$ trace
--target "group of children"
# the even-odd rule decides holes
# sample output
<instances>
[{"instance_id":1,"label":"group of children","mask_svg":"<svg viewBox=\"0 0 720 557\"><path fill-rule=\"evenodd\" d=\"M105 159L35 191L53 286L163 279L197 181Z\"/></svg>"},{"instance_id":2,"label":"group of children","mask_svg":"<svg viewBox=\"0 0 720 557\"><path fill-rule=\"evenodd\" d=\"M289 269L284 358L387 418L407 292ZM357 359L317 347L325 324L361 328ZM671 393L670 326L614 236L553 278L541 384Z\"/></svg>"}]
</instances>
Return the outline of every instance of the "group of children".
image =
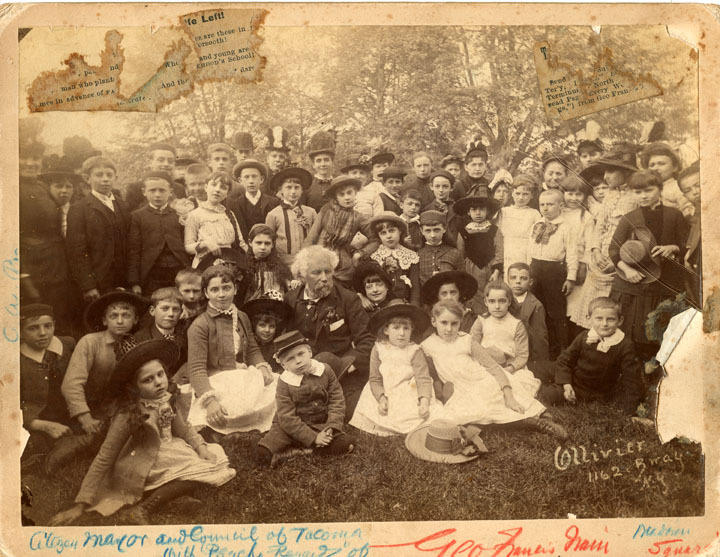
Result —
<instances>
[{"instance_id":1,"label":"group of children","mask_svg":"<svg viewBox=\"0 0 720 557\"><path fill-rule=\"evenodd\" d=\"M21 183L21 217L57 203L57 227L41 231L66 247L66 296L85 300L83 337L59 287L42 280L42 260L30 256L28 293L21 306L21 402L25 427L33 434L26 454L42 454L45 471L53 473L80 449L97 452L73 507L55 517L54 524L69 524L89 509L110 515L125 505L122 520L141 523L167 500L190 493L198 483L220 486L235 475L217 441L251 429L266 432L252 457L262 467L291 446L344 455L355 447L344 422L374 435L403 435L437 419L459 424L516 423L563 439L568 433L544 409L562 401L613 400L631 415L644 395L643 363L658 349L644 332L646 316L659 302L685 291L690 302L699 303L699 163L683 168L667 144L651 144L640 153L626 147L604 157L599 142L582 142L577 150L582 167L577 174L566 157L552 155L542 162L542 180L503 171L487 182L487 153L481 144L471 142L464 157L447 156L434 172L429 154L417 153L409 178L390 153L351 157L340 176L331 178L335 145L320 137L310 154L324 172L315 176L300 167L270 168L256 159L242 159L231 170L217 145L209 152L208 165L189 163L184 172L185 197L178 195L178 179L165 169L150 169L141 180L142 203L129 215L116 186L115 163L98 155L85 160L81 174L91 191L73 203L69 194L57 200L59 187L82 188L80 177L66 169L50 171ZM354 408L347 408L341 380L352 361L314 359L312 341L289 327L293 310L284 296L303 284L292 265L301 248L316 244L334 252L338 261L333 280L359 298L374 338L366 386ZM21 230L21 247L32 256L37 226L30 220ZM153 152L172 152L172 147L159 144Z\"/></svg>"}]
</instances>

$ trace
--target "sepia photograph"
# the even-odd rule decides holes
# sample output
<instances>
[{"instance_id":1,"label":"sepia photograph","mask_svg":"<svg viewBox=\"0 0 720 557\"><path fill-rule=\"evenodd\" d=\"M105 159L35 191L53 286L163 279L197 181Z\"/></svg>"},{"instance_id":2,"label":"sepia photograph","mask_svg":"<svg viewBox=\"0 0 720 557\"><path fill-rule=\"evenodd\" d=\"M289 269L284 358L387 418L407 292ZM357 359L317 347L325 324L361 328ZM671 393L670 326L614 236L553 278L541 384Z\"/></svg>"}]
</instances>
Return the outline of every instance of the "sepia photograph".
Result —
<instances>
[{"instance_id":1,"label":"sepia photograph","mask_svg":"<svg viewBox=\"0 0 720 557\"><path fill-rule=\"evenodd\" d=\"M702 517L707 511L702 367L666 363L682 332L701 329L703 307L701 203L710 197L700 173L699 52L661 25L477 25L477 17L466 24L353 24L272 25L265 8L203 4L151 26L41 24L18 28L18 248L10 266L18 283L15 355L24 443L15 488L23 508L16 527L241 524ZM670 424L683 414L685 429ZM377 555L412 553L377 549Z\"/></svg>"}]
</instances>

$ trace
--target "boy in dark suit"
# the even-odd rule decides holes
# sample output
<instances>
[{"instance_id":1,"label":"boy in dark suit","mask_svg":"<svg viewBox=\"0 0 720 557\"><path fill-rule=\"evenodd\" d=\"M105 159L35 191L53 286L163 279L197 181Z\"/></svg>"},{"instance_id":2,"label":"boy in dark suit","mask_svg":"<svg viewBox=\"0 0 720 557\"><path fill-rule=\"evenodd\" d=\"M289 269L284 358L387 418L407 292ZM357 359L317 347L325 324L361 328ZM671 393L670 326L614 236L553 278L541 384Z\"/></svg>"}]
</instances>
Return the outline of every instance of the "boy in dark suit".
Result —
<instances>
[{"instance_id":1,"label":"boy in dark suit","mask_svg":"<svg viewBox=\"0 0 720 557\"><path fill-rule=\"evenodd\" d=\"M84 178L91 187L91 194L71 205L68 212L67 237L68 261L71 273L79 286L86 301L91 301L98 298L100 294L116 288L126 286L127 270L126 245L129 222L129 217L125 203L112 191L117 178L115 164L109 159L96 156L88 159L83 163L82 172Z\"/></svg>"},{"instance_id":2,"label":"boy in dark suit","mask_svg":"<svg viewBox=\"0 0 720 557\"><path fill-rule=\"evenodd\" d=\"M146 173L143 179L143 186L147 204L132 213L128 239L128 282L136 294L149 295L159 288L172 286L176 275L179 270L189 265L189 257L184 248L184 232L177 213L169 206L172 178L168 173L160 171Z\"/></svg>"},{"instance_id":3,"label":"boy in dark suit","mask_svg":"<svg viewBox=\"0 0 720 557\"><path fill-rule=\"evenodd\" d=\"M244 159L233 167L233 178L243 186L244 192L231 198L228 202L228 207L234 212L239 224L244 238L248 238L249 231L256 224L264 224L268 213L275 207L280 204L280 199L276 196L263 193L262 189L268 174L267 166L255 159Z\"/></svg>"},{"instance_id":4,"label":"boy in dark suit","mask_svg":"<svg viewBox=\"0 0 720 557\"><path fill-rule=\"evenodd\" d=\"M314 174L312 182L307 192L306 200L301 199L301 203L309 206L319 212L322 207L328 199L325 196L331 184L333 176L335 152L336 146L334 137L331 133L323 131L319 131L311 137L308 146L309 151L308 155L312 165Z\"/></svg>"},{"instance_id":5,"label":"boy in dark suit","mask_svg":"<svg viewBox=\"0 0 720 557\"><path fill-rule=\"evenodd\" d=\"M163 171L172 175L175 169L177 156L175 148L171 145L166 143L153 143L146 149L147 163L146 171ZM130 213L146 203L145 197L143 193L143 184L142 180L130 184L126 187L125 194L125 202ZM183 197L183 184L180 182L172 182L174 197Z\"/></svg>"}]
</instances>

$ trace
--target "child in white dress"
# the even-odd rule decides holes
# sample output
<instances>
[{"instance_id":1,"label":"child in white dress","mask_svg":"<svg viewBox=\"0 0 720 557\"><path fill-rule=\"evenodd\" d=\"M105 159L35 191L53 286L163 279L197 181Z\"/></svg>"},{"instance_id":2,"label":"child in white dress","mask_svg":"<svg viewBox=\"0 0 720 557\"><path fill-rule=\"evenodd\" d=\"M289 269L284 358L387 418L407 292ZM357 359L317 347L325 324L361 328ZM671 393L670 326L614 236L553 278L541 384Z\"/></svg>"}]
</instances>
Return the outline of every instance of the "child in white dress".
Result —
<instances>
[{"instance_id":1,"label":"child in white dress","mask_svg":"<svg viewBox=\"0 0 720 557\"><path fill-rule=\"evenodd\" d=\"M375 313L370 320L370 329L377 332L378 339L370 354L369 381L362 392L350 424L359 429L380 436L408 433L441 410L442 406L433 396L433 386L424 353L414 341L415 333L420 334L428 328L429 320L426 314L415 306L402 303L398 300Z\"/></svg>"},{"instance_id":2,"label":"child in white dress","mask_svg":"<svg viewBox=\"0 0 720 557\"><path fill-rule=\"evenodd\" d=\"M549 419L539 417L546 409L515 376L504 371L478 343L474 342L471 335L460 333L459 327L463 312L461 304L446 299L435 304L432 311L432 324L436 332L421 343L424 354L433 360L439 379L445 383L452 383L452 389L445 388L444 392L453 392L436 418L445 419L458 424L474 423L479 424L521 422L530 428L562 438L568 437L563 427Z\"/></svg>"},{"instance_id":3,"label":"child in white dress","mask_svg":"<svg viewBox=\"0 0 720 557\"><path fill-rule=\"evenodd\" d=\"M488 313L476 319L470 331L471 338L485 349L493 359L507 373L513 375L515 380L520 382L531 396L536 396L541 383L526 366L529 356L529 344L527 330L522 322L508 312L513 298L512 289L504 281L496 281L487 284L484 290L485 302L488 309Z\"/></svg>"},{"instance_id":4,"label":"child in white dress","mask_svg":"<svg viewBox=\"0 0 720 557\"><path fill-rule=\"evenodd\" d=\"M506 274L511 264L519 262L527 262L527 247L533 225L540 219L540 213L529 205L537 186L534 180L529 175L519 175L513 180L512 191L513 205L502 207L497 217L497 224L502 234L504 242L503 252L504 262L504 269Z\"/></svg>"}]
</instances>

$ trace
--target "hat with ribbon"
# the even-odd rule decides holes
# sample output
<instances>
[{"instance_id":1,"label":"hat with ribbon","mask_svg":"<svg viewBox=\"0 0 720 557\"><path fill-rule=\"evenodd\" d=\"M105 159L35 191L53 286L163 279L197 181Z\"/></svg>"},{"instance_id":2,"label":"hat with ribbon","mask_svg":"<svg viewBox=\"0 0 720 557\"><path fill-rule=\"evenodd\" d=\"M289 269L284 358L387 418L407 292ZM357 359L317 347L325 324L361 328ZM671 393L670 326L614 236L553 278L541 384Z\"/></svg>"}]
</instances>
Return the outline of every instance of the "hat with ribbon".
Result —
<instances>
[{"instance_id":1,"label":"hat with ribbon","mask_svg":"<svg viewBox=\"0 0 720 557\"><path fill-rule=\"evenodd\" d=\"M488 449L480 437L480 428L473 425L461 426L445 420L435 420L430 423L419 427L407 435L405 441L405 446L413 456L426 461L453 464L463 463L477 458L483 453L487 453Z\"/></svg>"},{"instance_id":2,"label":"hat with ribbon","mask_svg":"<svg viewBox=\"0 0 720 557\"><path fill-rule=\"evenodd\" d=\"M288 131L280 126L270 127L266 132L267 141L266 150L271 151L275 151L290 152L290 147L288 146L289 136Z\"/></svg>"},{"instance_id":3,"label":"hat with ribbon","mask_svg":"<svg viewBox=\"0 0 720 557\"><path fill-rule=\"evenodd\" d=\"M453 205L453 211L459 215L465 215L471 207L487 207L489 216L496 212L499 207L499 203L494 199L489 197L488 193L485 188L480 188L475 195L462 198L456 201Z\"/></svg>"},{"instance_id":4,"label":"hat with ribbon","mask_svg":"<svg viewBox=\"0 0 720 557\"><path fill-rule=\"evenodd\" d=\"M116 365L110 377L106 391L112 396L118 394L125 385L134 378L135 374L142 365L153 360L159 360L167 371L172 368L180 356L178 344L168 339L152 339L144 341L138 341L131 335L127 335L115 344Z\"/></svg>"},{"instance_id":5,"label":"hat with ribbon","mask_svg":"<svg viewBox=\"0 0 720 557\"><path fill-rule=\"evenodd\" d=\"M620 248L619 252L620 260L629 265L642 274L644 278L638 283L645 284L659 280L661 272L661 267L659 258L650 256L652 250L657 244L653 234L646 226L636 226L633 231L632 238L624 242ZM623 280L629 282L623 270L616 266L617 276Z\"/></svg>"},{"instance_id":6,"label":"hat with ribbon","mask_svg":"<svg viewBox=\"0 0 720 557\"><path fill-rule=\"evenodd\" d=\"M407 235L408 231L407 222L402 219L399 215L391 211L384 211L370 218L369 224L372 230L375 230L378 224L385 222L387 222L397 226L401 234L401 238Z\"/></svg>"},{"instance_id":7,"label":"hat with ribbon","mask_svg":"<svg viewBox=\"0 0 720 557\"><path fill-rule=\"evenodd\" d=\"M388 164L392 164L395 160L395 155L387 151L381 150L374 153L370 159L370 163L371 165L387 163Z\"/></svg>"},{"instance_id":8,"label":"hat with ribbon","mask_svg":"<svg viewBox=\"0 0 720 557\"><path fill-rule=\"evenodd\" d=\"M357 190L359 190L362 185L361 180L347 175L341 175L332 179L330 186L329 185L325 192L325 197L331 200L339 189L350 186Z\"/></svg>"},{"instance_id":9,"label":"hat with ribbon","mask_svg":"<svg viewBox=\"0 0 720 557\"><path fill-rule=\"evenodd\" d=\"M69 180L74 184L82 183L83 179L68 162L64 157L60 157L56 155L51 155L42 159L42 170L38 177L44 182L48 184L60 180L60 181Z\"/></svg>"},{"instance_id":10,"label":"hat with ribbon","mask_svg":"<svg viewBox=\"0 0 720 557\"><path fill-rule=\"evenodd\" d=\"M341 169L341 173L345 174L349 173L352 169L359 169L368 172L370 171L371 167L370 157L365 154L350 154L346 159L344 165Z\"/></svg>"},{"instance_id":11,"label":"hat with ribbon","mask_svg":"<svg viewBox=\"0 0 720 557\"><path fill-rule=\"evenodd\" d=\"M131 292L123 290L114 290L103 295L91 302L85 310L84 319L86 327L92 331L97 331L101 330L103 326L102 322L107 308L112 304L119 303L125 303L134 307L136 311L136 316L139 320L150 305L148 300Z\"/></svg>"},{"instance_id":12,"label":"hat with ribbon","mask_svg":"<svg viewBox=\"0 0 720 557\"><path fill-rule=\"evenodd\" d=\"M455 163L462 167L464 162L462 156L455 154L449 154L442 158L440 162L440 167L444 169L450 164Z\"/></svg>"},{"instance_id":13,"label":"hat with ribbon","mask_svg":"<svg viewBox=\"0 0 720 557\"><path fill-rule=\"evenodd\" d=\"M385 326L390 319L397 317L402 317L409 318L412 323L413 333L412 335L414 340L419 339L427 330L431 325L430 319L426 312L414 305L405 303L399 299L393 299L386 306L373 313L369 320L368 330L376 334L381 328Z\"/></svg>"},{"instance_id":14,"label":"hat with ribbon","mask_svg":"<svg viewBox=\"0 0 720 557\"><path fill-rule=\"evenodd\" d=\"M277 290L265 291L262 296L252 299L245 303L241 309L251 318L258 314L267 313L277 316L283 324L291 317L293 311L292 307L284 301L283 295Z\"/></svg>"}]
</instances>

